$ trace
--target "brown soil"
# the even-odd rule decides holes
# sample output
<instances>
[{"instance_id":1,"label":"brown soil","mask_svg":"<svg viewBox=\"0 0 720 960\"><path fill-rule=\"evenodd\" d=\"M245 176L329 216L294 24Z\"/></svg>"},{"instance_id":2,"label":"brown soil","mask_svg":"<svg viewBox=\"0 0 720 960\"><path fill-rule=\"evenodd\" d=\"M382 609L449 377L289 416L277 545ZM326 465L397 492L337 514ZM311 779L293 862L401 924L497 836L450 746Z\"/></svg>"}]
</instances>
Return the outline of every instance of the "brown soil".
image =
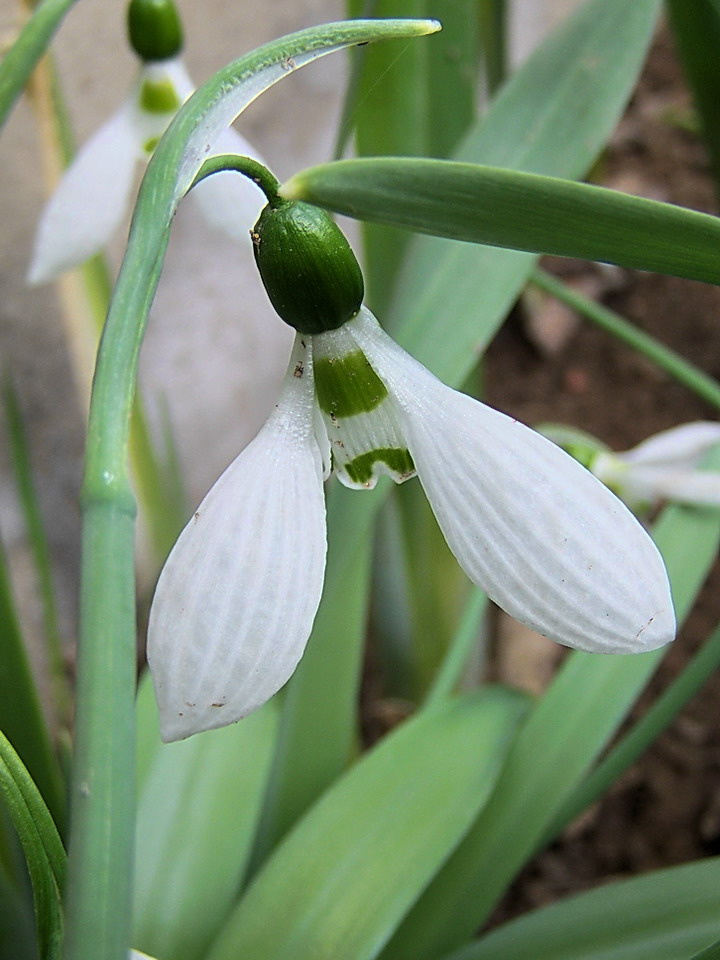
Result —
<instances>
[{"instance_id":1,"label":"brown soil","mask_svg":"<svg viewBox=\"0 0 720 960\"><path fill-rule=\"evenodd\" d=\"M498 921L608 879L720 853L720 723L716 706L720 689L717 675L615 788L523 873L497 912ZM551 356L530 343L521 311L516 311L489 350L486 368L488 402L527 422L554 421L575 425L600 437L616 449L625 449L663 428L698 419L717 419L717 412L626 347L584 321ZM660 35L637 93L599 171L599 180L620 189L710 212L718 211L702 143L676 119L689 116L690 99L667 35ZM545 265L561 275L587 278L589 270L604 291L601 300L716 377L720 375L720 289L673 278L554 260ZM644 701L666 686L720 619L720 570L716 569L695 611L665 659Z\"/></svg>"}]
</instances>

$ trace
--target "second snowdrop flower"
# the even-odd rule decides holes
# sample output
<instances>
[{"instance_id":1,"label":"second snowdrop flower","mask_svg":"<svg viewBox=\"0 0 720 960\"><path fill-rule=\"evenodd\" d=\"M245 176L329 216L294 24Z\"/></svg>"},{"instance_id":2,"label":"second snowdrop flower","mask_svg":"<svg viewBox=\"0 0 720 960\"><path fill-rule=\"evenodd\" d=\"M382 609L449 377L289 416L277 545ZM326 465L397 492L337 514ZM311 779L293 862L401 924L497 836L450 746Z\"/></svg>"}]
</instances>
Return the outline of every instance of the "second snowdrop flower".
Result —
<instances>
[{"instance_id":1,"label":"second snowdrop flower","mask_svg":"<svg viewBox=\"0 0 720 960\"><path fill-rule=\"evenodd\" d=\"M451 549L470 578L511 615L562 644L597 653L641 652L659 647L674 638L675 623L666 570L654 544L627 508L586 469L548 440L517 421L444 385L387 336L364 305L362 274L345 238L325 213L309 205L275 199L263 212L254 232L256 260L271 301L282 318L298 331L280 399L267 424L213 487L178 540L161 575L149 620L148 657L160 706L163 738L169 741L237 720L261 704L286 682L303 653L322 592L325 562L324 479L332 469L347 487L370 489L382 473L401 483L417 474Z\"/></svg>"},{"instance_id":2,"label":"second snowdrop flower","mask_svg":"<svg viewBox=\"0 0 720 960\"><path fill-rule=\"evenodd\" d=\"M126 101L83 146L64 175L44 211L39 224L28 279L32 284L44 283L101 251L109 242L128 211L137 163L147 161L182 103L195 91L179 56L182 46L182 28L172 0L132 0L128 9L129 41L142 63L139 75ZM249 181L232 173L221 173L203 182L191 193L206 219L231 237L246 241L248 227L254 222L262 205L261 195ZM215 155L230 152L258 158L258 154L235 129L228 129L214 144Z\"/></svg>"},{"instance_id":3,"label":"second snowdrop flower","mask_svg":"<svg viewBox=\"0 0 720 960\"><path fill-rule=\"evenodd\" d=\"M663 431L649 438L634 448L624 452L599 451L593 458L590 467L592 473L605 483L634 509L649 509L664 500L704 506L720 506L720 474L717 470L705 471L699 469L700 460L713 447L720 444L720 424L709 422L694 422Z\"/></svg>"}]
</instances>

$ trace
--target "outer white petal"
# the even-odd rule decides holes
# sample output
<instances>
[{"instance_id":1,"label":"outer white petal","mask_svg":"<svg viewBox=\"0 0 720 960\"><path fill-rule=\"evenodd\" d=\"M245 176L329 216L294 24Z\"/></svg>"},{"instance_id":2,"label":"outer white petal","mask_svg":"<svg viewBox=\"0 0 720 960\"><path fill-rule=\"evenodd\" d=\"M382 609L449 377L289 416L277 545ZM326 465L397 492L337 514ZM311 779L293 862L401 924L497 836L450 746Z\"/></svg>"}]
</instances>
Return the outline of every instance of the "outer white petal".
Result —
<instances>
[{"instance_id":1,"label":"outer white petal","mask_svg":"<svg viewBox=\"0 0 720 960\"><path fill-rule=\"evenodd\" d=\"M64 175L42 214L28 277L29 282L36 284L46 282L62 272L82 263L105 246L120 223L128 204L138 146L132 104L128 103L109 119L84 146Z\"/></svg>"},{"instance_id":2,"label":"outer white petal","mask_svg":"<svg viewBox=\"0 0 720 960\"><path fill-rule=\"evenodd\" d=\"M214 485L179 538L161 574L151 610L148 639L148 657L160 710L162 738L169 741L236 721L264 703L288 680L302 656L320 600L324 575L326 543L321 454L314 437L312 365L310 353L297 338L280 401L263 429Z\"/></svg>"},{"instance_id":3,"label":"outer white petal","mask_svg":"<svg viewBox=\"0 0 720 960\"><path fill-rule=\"evenodd\" d=\"M366 310L351 324L356 339L404 412L407 442L421 480L446 539L470 578L512 616L550 638L583 650L606 653L639 652L654 649L672 640L676 628L666 571L656 547L626 507L584 468L545 438L520 423L445 386L386 336Z\"/></svg>"},{"instance_id":4,"label":"outer white petal","mask_svg":"<svg viewBox=\"0 0 720 960\"><path fill-rule=\"evenodd\" d=\"M670 464L694 466L702 455L714 445L720 443L720 423L706 422L699 421L666 430L646 440L633 449L617 455L625 462L635 464Z\"/></svg>"},{"instance_id":5,"label":"outer white petal","mask_svg":"<svg viewBox=\"0 0 720 960\"><path fill-rule=\"evenodd\" d=\"M189 195L197 204L208 222L232 238L250 244L249 234L267 201L262 192L249 178L233 171L228 171L212 175L193 188ZM215 141L209 157L227 153L243 155L264 162L256 150L233 128L228 128Z\"/></svg>"}]
</instances>

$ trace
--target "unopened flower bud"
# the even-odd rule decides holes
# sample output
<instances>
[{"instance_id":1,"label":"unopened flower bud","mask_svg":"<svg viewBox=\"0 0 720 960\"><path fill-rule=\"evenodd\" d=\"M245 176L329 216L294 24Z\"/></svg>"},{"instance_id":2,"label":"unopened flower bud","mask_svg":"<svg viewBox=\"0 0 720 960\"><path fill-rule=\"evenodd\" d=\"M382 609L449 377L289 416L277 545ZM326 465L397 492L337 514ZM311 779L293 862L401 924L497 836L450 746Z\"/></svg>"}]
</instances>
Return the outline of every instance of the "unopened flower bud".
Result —
<instances>
[{"instance_id":1,"label":"unopened flower bud","mask_svg":"<svg viewBox=\"0 0 720 960\"><path fill-rule=\"evenodd\" d=\"M148 62L166 60L177 56L183 48L183 35L181 22L175 4L170 0L131 0L128 9L128 36L132 48L143 61Z\"/></svg>"}]
</instances>

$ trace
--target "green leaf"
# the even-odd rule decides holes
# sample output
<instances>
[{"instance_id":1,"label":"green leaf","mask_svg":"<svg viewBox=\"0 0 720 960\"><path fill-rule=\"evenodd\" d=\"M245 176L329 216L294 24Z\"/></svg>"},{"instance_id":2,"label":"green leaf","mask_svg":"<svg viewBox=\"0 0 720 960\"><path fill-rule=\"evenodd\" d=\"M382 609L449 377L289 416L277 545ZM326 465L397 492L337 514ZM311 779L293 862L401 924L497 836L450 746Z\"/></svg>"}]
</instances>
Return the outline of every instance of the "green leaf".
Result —
<instances>
[{"instance_id":1,"label":"green leaf","mask_svg":"<svg viewBox=\"0 0 720 960\"><path fill-rule=\"evenodd\" d=\"M25 897L20 889L5 876L4 871L0 868L0 960L37 960L38 951L32 905L29 897Z\"/></svg>"},{"instance_id":2,"label":"green leaf","mask_svg":"<svg viewBox=\"0 0 720 960\"><path fill-rule=\"evenodd\" d=\"M480 41L482 52L485 83L489 93L493 94L506 78L508 53L507 44L508 11L506 0L479 0L480 32Z\"/></svg>"},{"instance_id":3,"label":"green leaf","mask_svg":"<svg viewBox=\"0 0 720 960\"><path fill-rule=\"evenodd\" d=\"M583 4L505 84L482 122L467 136L454 158L458 160L519 169L545 175L574 178L583 175L596 159L614 127L633 88L653 32L659 6L658 0L592 0ZM414 238L386 325L401 344L451 386L461 385L522 289L536 260L532 255L494 248L473 246L427 236Z\"/></svg>"},{"instance_id":4,"label":"green leaf","mask_svg":"<svg viewBox=\"0 0 720 960\"><path fill-rule=\"evenodd\" d=\"M302 814L348 765L357 748L358 725L357 708L365 633L369 579L372 521L380 502L379 497L371 493L360 496L336 483L328 499L328 559L324 594L306 651L285 692L278 744L252 861L251 873L256 870L268 854Z\"/></svg>"},{"instance_id":5,"label":"green leaf","mask_svg":"<svg viewBox=\"0 0 720 960\"><path fill-rule=\"evenodd\" d=\"M56 707L62 712L68 706L69 694L64 667L49 549L45 528L34 483L28 443L20 409L18 397L10 377L8 375L3 395L3 403L8 429L8 439L22 513L29 539L39 586L45 636L54 683Z\"/></svg>"},{"instance_id":6,"label":"green leaf","mask_svg":"<svg viewBox=\"0 0 720 960\"><path fill-rule=\"evenodd\" d=\"M182 742L158 745L139 794L136 840L133 945L161 960L200 960L234 902L243 876L255 828L277 728L278 704L272 701L263 708L234 726L203 733Z\"/></svg>"},{"instance_id":7,"label":"green leaf","mask_svg":"<svg viewBox=\"0 0 720 960\"><path fill-rule=\"evenodd\" d=\"M3 125L13 105L24 89L36 64L44 53L64 17L77 0L43 0L39 4L0 64L0 128Z\"/></svg>"},{"instance_id":8,"label":"green leaf","mask_svg":"<svg viewBox=\"0 0 720 960\"><path fill-rule=\"evenodd\" d=\"M506 957L515 960L684 960L720 936L720 917L717 893L720 882L720 857L659 871L637 878L611 884L532 912L495 930L476 943L454 953L444 960L495 960Z\"/></svg>"},{"instance_id":9,"label":"green leaf","mask_svg":"<svg viewBox=\"0 0 720 960\"><path fill-rule=\"evenodd\" d=\"M60 955L63 925L60 897L64 883L65 865L65 852L51 816L28 772L6 738L0 732L0 791L23 848L33 888L39 949L42 960L56 960Z\"/></svg>"},{"instance_id":10,"label":"green leaf","mask_svg":"<svg viewBox=\"0 0 720 960\"><path fill-rule=\"evenodd\" d=\"M470 583L447 544L420 484L404 484L393 492L396 498L404 535L404 562L408 587L412 645L407 665L411 682L411 700L420 701L425 696L448 649L457 627L458 614L469 591Z\"/></svg>"},{"instance_id":11,"label":"green leaf","mask_svg":"<svg viewBox=\"0 0 720 960\"><path fill-rule=\"evenodd\" d=\"M16 749L35 780L53 814L59 823L64 823L65 805L64 787L57 759L53 751L35 683L31 671L15 606L7 563L3 546L0 541L0 726Z\"/></svg>"},{"instance_id":12,"label":"green leaf","mask_svg":"<svg viewBox=\"0 0 720 960\"><path fill-rule=\"evenodd\" d=\"M715 0L695 0L691 3L681 0L667 0L667 6L676 47L693 94L716 183L716 191L720 191L720 112L717 108L720 97L720 67L716 53L720 47L720 4Z\"/></svg>"},{"instance_id":13,"label":"green leaf","mask_svg":"<svg viewBox=\"0 0 720 960\"><path fill-rule=\"evenodd\" d=\"M720 960L720 940L706 949L695 955L689 960Z\"/></svg>"},{"instance_id":14,"label":"green leaf","mask_svg":"<svg viewBox=\"0 0 720 960\"><path fill-rule=\"evenodd\" d=\"M377 0L371 4L372 16L385 17L395 16L434 17L442 22L443 30L428 43L418 44L397 41L355 51L354 55L359 62L358 79L352 92L352 109L347 111L347 122L354 121L357 153L362 156L394 154L413 156L448 156L474 117L476 88L475 44L477 14L474 4L459 0ZM390 301L399 266L410 237L396 231L368 225L365 230L365 268L369 304L382 313ZM349 16L357 12L358 4L350 4Z\"/></svg>"},{"instance_id":15,"label":"green leaf","mask_svg":"<svg viewBox=\"0 0 720 960\"><path fill-rule=\"evenodd\" d=\"M210 953L207 960L235 960L239 957L281 960L369 960L374 957L408 907L459 840L488 795L513 732L526 706L525 698L514 692L495 687L423 712L401 726L366 755L321 798L278 849L246 894Z\"/></svg>"},{"instance_id":16,"label":"green leaf","mask_svg":"<svg viewBox=\"0 0 720 960\"><path fill-rule=\"evenodd\" d=\"M656 201L628 195L597 186L492 167L447 161L406 158L366 158L319 165L296 175L280 189L283 196L316 204L349 216L453 239L546 254L595 260L720 284L720 262L715 251L720 240L720 218Z\"/></svg>"},{"instance_id":17,"label":"green leaf","mask_svg":"<svg viewBox=\"0 0 720 960\"><path fill-rule=\"evenodd\" d=\"M397 41L353 52L360 64L351 119L354 123L356 152L360 155L395 154L421 156L428 154L428 106L427 99L428 45ZM364 226L364 270L367 287L367 301L378 311L384 310L391 297L392 288L409 239L406 234L369 224ZM403 15L422 16L427 4L424 0L407 0L400 4L395 0L377 0L372 5L373 16L397 15L397 6L403 6ZM432 44L440 40L437 36L432 38Z\"/></svg>"},{"instance_id":18,"label":"green leaf","mask_svg":"<svg viewBox=\"0 0 720 960\"><path fill-rule=\"evenodd\" d=\"M462 843L419 900L383 954L383 960L429 960L463 943L486 921L494 905L517 873L533 854L568 797L572 794L626 715L664 654L662 650L631 656L601 656L577 652L570 655L518 735L490 801ZM717 553L720 536L720 513L674 506L665 510L653 533L666 561L679 621L685 618Z\"/></svg>"}]
</instances>

